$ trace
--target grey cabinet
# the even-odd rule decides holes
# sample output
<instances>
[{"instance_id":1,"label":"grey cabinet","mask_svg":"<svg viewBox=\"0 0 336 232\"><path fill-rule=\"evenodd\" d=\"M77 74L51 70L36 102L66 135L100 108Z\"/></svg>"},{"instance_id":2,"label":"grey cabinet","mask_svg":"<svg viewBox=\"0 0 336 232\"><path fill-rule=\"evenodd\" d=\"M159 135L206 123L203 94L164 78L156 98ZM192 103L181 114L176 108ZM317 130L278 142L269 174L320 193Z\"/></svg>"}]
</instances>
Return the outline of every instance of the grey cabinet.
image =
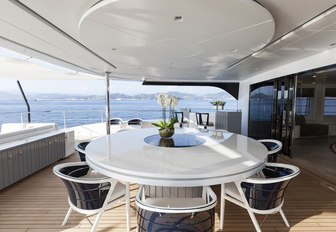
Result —
<instances>
[{"instance_id":1,"label":"grey cabinet","mask_svg":"<svg viewBox=\"0 0 336 232\"><path fill-rule=\"evenodd\" d=\"M65 157L65 134L63 133L62 133L36 140L20 145L16 146L6 149L0 151L0 190L31 174L47 166L56 161Z\"/></svg>"},{"instance_id":2,"label":"grey cabinet","mask_svg":"<svg viewBox=\"0 0 336 232\"><path fill-rule=\"evenodd\" d=\"M14 177L13 172L12 170L14 169L13 162L13 157L10 151L6 150L0 153L1 171L0 187L2 188L11 184L14 183Z\"/></svg>"},{"instance_id":3,"label":"grey cabinet","mask_svg":"<svg viewBox=\"0 0 336 232\"><path fill-rule=\"evenodd\" d=\"M241 134L242 112L229 112L217 111L215 117L215 129L223 129L233 133Z\"/></svg>"}]
</instances>

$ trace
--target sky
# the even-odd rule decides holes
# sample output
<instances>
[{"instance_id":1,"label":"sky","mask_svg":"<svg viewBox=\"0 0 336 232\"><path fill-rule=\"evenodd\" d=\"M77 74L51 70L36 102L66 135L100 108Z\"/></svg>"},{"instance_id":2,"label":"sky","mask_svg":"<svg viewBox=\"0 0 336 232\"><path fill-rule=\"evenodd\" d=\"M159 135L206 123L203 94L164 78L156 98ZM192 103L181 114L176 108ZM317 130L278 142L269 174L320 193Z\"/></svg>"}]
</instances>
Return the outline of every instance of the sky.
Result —
<instances>
[{"instance_id":1,"label":"sky","mask_svg":"<svg viewBox=\"0 0 336 232\"><path fill-rule=\"evenodd\" d=\"M22 87L25 92L38 93L51 93L85 95L105 95L105 84L104 80L21 80L20 82ZM133 95L144 93L149 93L147 94L155 93L175 91L199 95L222 92L221 89L214 87L199 87L177 86L143 86L141 82L131 81L122 81L110 80L110 93L119 93ZM8 92L18 94L20 93L16 80L0 77L0 92Z\"/></svg>"}]
</instances>

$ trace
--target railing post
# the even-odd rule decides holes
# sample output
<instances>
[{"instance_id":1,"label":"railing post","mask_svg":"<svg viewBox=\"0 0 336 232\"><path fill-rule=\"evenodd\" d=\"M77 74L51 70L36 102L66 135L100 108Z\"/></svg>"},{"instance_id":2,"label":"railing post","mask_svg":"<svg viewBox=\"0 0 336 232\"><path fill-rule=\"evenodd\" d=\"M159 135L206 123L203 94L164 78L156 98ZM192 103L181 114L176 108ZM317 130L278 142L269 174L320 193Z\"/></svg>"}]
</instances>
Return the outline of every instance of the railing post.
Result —
<instances>
[{"instance_id":1,"label":"railing post","mask_svg":"<svg viewBox=\"0 0 336 232\"><path fill-rule=\"evenodd\" d=\"M101 124L102 122L103 124L104 119L103 121L103 111L100 111Z\"/></svg>"},{"instance_id":2,"label":"railing post","mask_svg":"<svg viewBox=\"0 0 336 232\"><path fill-rule=\"evenodd\" d=\"M105 72L105 80L106 100L105 98L106 104L106 134L109 135L110 133L110 95L109 97L110 91L110 84L109 80L110 76L110 72Z\"/></svg>"},{"instance_id":3,"label":"railing post","mask_svg":"<svg viewBox=\"0 0 336 232\"><path fill-rule=\"evenodd\" d=\"M22 112L20 113L21 117L21 123L24 123L23 114Z\"/></svg>"},{"instance_id":4,"label":"railing post","mask_svg":"<svg viewBox=\"0 0 336 232\"><path fill-rule=\"evenodd\" d=\"M26 97L22 87L19 81L17 79L17 83L18 85L20 90L26 104L27 108L27 118L29 124L31 121L30 106L28 101Z\"/></svg>"},{"instance_id":5,"label":"railing post","mask_svg":"<svg viewBox=\"0 0 336 232\"><path fill-rule=\"evenodd\" d=\"M67 128L66 123L66 111L63 111L63 117L64 129Z\"/></svg>"}]
</instances>

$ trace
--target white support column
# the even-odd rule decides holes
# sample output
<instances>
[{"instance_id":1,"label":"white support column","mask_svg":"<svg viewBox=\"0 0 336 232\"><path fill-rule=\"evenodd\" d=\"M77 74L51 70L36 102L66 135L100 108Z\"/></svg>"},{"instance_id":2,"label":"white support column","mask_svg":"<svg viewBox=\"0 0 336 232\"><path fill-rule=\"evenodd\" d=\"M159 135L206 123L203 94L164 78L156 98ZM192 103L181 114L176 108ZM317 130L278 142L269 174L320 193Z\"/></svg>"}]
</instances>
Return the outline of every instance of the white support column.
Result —
<instances>
[{"instance_id":1,"label":"white support column","mask_svg":"<svg viewBox=\"0 0 336 232\"><path fill-rule=\"evenodd\" d=\"M105 87L106 91L105 95L106 111L106 133L107 135L110 134L110 94L109 96L110 90L110 82L109 78L110 76L110 72L105 72Z\"/></svg>"}]
</instances>

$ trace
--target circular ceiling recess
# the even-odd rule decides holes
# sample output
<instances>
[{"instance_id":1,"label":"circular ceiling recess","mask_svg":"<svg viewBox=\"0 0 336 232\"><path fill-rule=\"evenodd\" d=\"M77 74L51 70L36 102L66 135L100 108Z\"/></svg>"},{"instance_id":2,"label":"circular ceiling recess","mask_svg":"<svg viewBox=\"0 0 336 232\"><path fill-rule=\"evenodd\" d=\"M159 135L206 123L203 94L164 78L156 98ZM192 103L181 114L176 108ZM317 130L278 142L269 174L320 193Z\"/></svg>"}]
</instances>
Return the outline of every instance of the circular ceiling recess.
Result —
<instances>
[{"instance_id":1,"label":"circular ceiling recess","mask_svg":"<svg viewBox=\"0 0 336 232\"><path fill-rule=\"evenodd\" d=\"M201 51L200 47L196 42L183 40L181 39L167 39L163 40L157 41L148 45L147 47L148 53L149 51L151 55L160 56L173 59L185 58L189 57L194 56L200 52Z\"/></svg>"},{"instance_id":2,"label":"circular ceiling recess","mask_svg":"<svg viewBox=\"0 0 336 232\"><path fill-rule=\"evenodd\" d=\"M170 64L175 63L180 68L175 70L170 68L169 75L178 77L180 71L185 73L186 69L191 69L190 64L187 60L192 58L201 62L195 62L192 73L208 73L202 67L207 66L212 72L215 66L222 67L217 76L222 75L225 70L224 66L242 58L254 52L271 41L275 28L273 17L264 7L252 0L214 0L210 1L204 0L171 0L167 1L151 0L103 0L94 5L84 13L79 22L78 27L81 42L86 46L115 65L118 69L113 72L119 72L127 76L127 70L121 70L117 67L125 67L126 61L145 68L150 66L149 60L153 60L157 67L156 72L164 75ZM208 63L213 63L214 57L220 62L211 67ZM146 74L139 71L139 78Z\"/></svg>"}]
</instances>

